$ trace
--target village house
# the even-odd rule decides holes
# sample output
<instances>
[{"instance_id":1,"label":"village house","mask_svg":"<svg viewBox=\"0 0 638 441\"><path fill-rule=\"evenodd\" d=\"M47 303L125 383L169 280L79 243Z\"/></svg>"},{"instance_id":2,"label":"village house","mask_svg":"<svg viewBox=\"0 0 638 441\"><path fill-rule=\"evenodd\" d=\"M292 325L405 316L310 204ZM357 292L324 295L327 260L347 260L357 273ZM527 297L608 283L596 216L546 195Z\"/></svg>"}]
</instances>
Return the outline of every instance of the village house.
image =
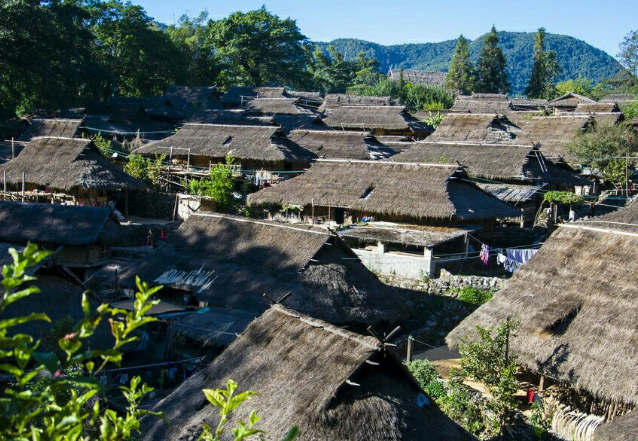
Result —
<instances>
[{"instance_id":1,"label":"village house","mask_svg":"<svg viewBox=\"0 0 638 441\"><path fill-rule=\"evenodd\" d=\"M111 103L123 103L126 105L136 106L141 105L148 116L155 122L161 124L163 128L170 129L187 116L187 113L176 106L166 97L117 97L110 100Z\"/></svg>"},{"instance_id":2,"label":"village house","mask_svg":"<svg viewBox=\"0 0 638 441\"><path fill-rule=\"evenodd\" d=\"M242 170L259 170L284 171L303 170L317 156L291 142L280 128L273 126L251 125L212 124L186 123L175 134L160 141L150 143L136 149L134 153L150 156L165 155L171 166L175 165L174 173L189 173L203 170L207 175L207 170L216 164L225 163L225 159L229 154L234 158Z\"/></svg>"},{"instance_id":3,"label":"village house","mask_svg":"<svg viewBox=\"0 0 638 441\"><path fill-rule=\"evenodd\" d=\"M453 143L424 141L416 143L408 150L392 158L393 161L404 162L456 164L464 167L469 177L473 179L477 186L492 195L522 210L521 224L531 227L542 200L541 190L559 190L583 193L583 187L591 186L591 182L570 171L564 170L545 160L539 148L533 145Z\"/></svg>"},{"instance_id":4,"label":"village house","mask_svg":"<svg viewBox=\"0 0 638 441\"><path fill-rule=\"evenodd\" d=\"M569 164L574 164L578 161L567 149L568 145L572 143L578 133L586 132L592 128L595 122L592 116L588 114L569 114L571 115L549 116L538 116L523 120L520 124L521 129L516 138L516 143L521 145L528 144L539 144L544 157L556 163L563 162Z\"/></svg>"},{"instance_id":5,"label":"village house","mask_svg":"<svg viewBox=\"0 0 638 441\"><path fill-rule=\"evenodd\" d=\"M409 114L404 106L341 106L331 111L324 121L327 125L336 129L347 130L370 131L375 135L385 136L384 135L410 136L418 139L422 139L428 136L432 131L431 127Z\"/></svg>"},{"instance_id":6,"label":"village house","mask_svg":"<svg viewBox=\"0 0 638 441\"><path fill-rule=\"evenodd\" d=\"M591 115L598 124L609 124L614 125L624 120L624 116L615 102L599 102L595 103L584 103L578 104L573 114L586 114Z\"/></svg>"},{"instance_id":7,"label":"village house","mask_svg":"<svg viewBox=\"0 0 638 441\"><path fill-rule=\"evenodd\" d=\"M23 246L30 242L54 252L52 259L58 265L73 269L78 276L82 279L107 261L111 256L111 245L117 244L120 239L120 229L118 219L109 208L83 207L53 204L11 202L3 200L0 204L0 242Z\"/></svg>"},{"instance_id":8,"label":"village house","mask_svg":"<svg viewBox=\"0 0 638 441\"><path fill-rule=\"evenodd\" d=\"M32 140L16 158L0 166L0 179L4 179L13 198L27 198L31 200L62 202L66 204L96 206L106 206L124 194L126 211L126 198L129 191L140 191L146 188L144 183L130 176L106 159L91 139L40 137Z\"/></svg>"},{"instance_id":9,"label":"village house","mask_svg":"<svg viewBox=\"0 0 638 441\"><path fill-rule=\"evenodd\" d=\"M301 100L298 98L255 98L246 103L241 107L250 115L317 115L314 111L307 107L301 104Z\"/></svg>"},{"instance_id":10,"label":"village house","mask_svg":"<svg viewBox=\"0 0 638 441\"><path fill-rule=\"evenodd\" d=\"M457 96L454 104L450 110L450 112L461 113L467 113L488 114L492 113L497 114L506 114L513 110L512 105L507 95L499 94L475 93L471 95L459 95Z\"/></svg>"},{"instance_id":11,"label":"village house","mask_svg":"<svg viewBox=\"0 0 638 441\"><path fill-rule=\"evenodd\" d=\"M142 103L136 100L132 101L124 99L116 99L106 102L93 102L85 109L84 122L82 128L91 135L100 134L106 138L116 137L118 140L131 139L138 137L149 139L158 139L167 135L167 128L153 120L146 111Z\"/></svg>"},{"instance_id":12,"label":"village house","mask_svg":"<svg viewBox=\"0 0 638 441\"><path fill-rule=\"evenodd\" d=\"M170 425L160 419L146 419L142 428L144 441L166 441L200 436L202 420L217 425L217 409L210 404L202 392L203 388L224 388L228 377L238 382L243 390L260 391L250 402L264 417L259 426L273 439L283 438L292 425L300 426L302 439L341 441L354 440L421 441L462 441L474 439L435 407L420 408L416 399L423 393L401 363L375 338L354 333L276 304L249 325L240 337L205 369L188 380L156 406L154 410L163 411ZM228 423L233 427L243 415L234 413Z\"/></svg>"},{"instance_id":13,"label":"village house","mask_svg":"<svg viewBox=\"0 0 638 441\"><path fill-rule=\"evenodd\" d=\"M573 112L579 104L593 104L597 102L592 99L585 96L570 92L552 100L548 102L548 107L558 113L563 112Z\"/></svg>"},{"instance_id":14,"label":"village house","mask_svg":"<svg viewBox=\"0 0 638 441\"><path fill-rule=\"evenodd\" d=\"M403 80L405 83L409 83L415 85L420 85L435 86L445 88L447 74L444 72L437 72L408 69L394 69L390 68L387 76L390 80L397 81Z\"/></svg>"},{"instance_id":15,"label":"village house","mask_svg":"<svg viewBox=\"0 0 638 441\"><path fill-rule=\"evenodd\" d=\"M28 142L37 137L49 137L72 138L80 136L80 129L83 123L83 119L47 119L35 118L30 121L29 128L17 139L22 142Z\"/></svg>"},{"instance_id":16,"label":"village house","mask_svg":"<svg viewBox=\"0 0 638 441\"><path fill-rule=\"evenodd\" d=\"M307 106L316 108L321 104L322 100L319 92L291 91L283 87L259 87L231 86L221 98L221 100L225 107L237 107L245 104L252 99L261 98L287 98L298 99L300 103Z\"/></svg>"},{"instance_id":17,"label":"village house","mask_svg":"<svg viewBox=\"0 0 638 441\"><path fill-rule=\"evenodd\" d=\"M324 130L293 130L288 136L292 141L304 148L316 154L318 158L325 159L345 159L368 160L377 160L386 159L397 153L378 141L372 134L358 131Z\"/></svg>"},{"instance_id":18,"label":"village house","mask_svg":"<svg viewBox=\"0 0 638 441\"><path fill-rule=\"evenodd\" d=\"M329 115L331 111L343 106L392 106L392 100L390 96L366 96L347 94L339 94L329 93L325 95L323 102L318 109L322 114Z\"/></svg>"},{"instance_id":19,"label":"village house","mask_svg":"<svg viewBox=\"0 0 638 441\"><path fill-rule=\"evenodd\" d=\"M515 139L520 130L516 125L512 124L506 116L492 113L483 114L475 113L449 113L444 116L442 121L433 133L428 137L428 141L437 142L463 142L486 143L498 144L510 142Z\"/></svg>"},{"instance_id":20,"label":"village house","mask_svg":"<svg viewBox=\"0 0 638 441\"><path fill-rule=\"evenodd\" d=\"M467 338L474 339L476 326L493 327L509 318L521 323L517 333L509 342L509 349L526 370L537 375L538 392L546 398L558 400L561 405L553 419L563 418L561 435L571 437L576 429L582 434L593 431L600 422L612 421L635 408L638 403L638 386L635 376L638 354L635 350L637 333L636 308L637 289L634 282L638 274L635 253L638 242L635 226L638 222L638 204L634 204L597 219L560 225L535 256L509 280L504 288L466 319L448 335L447 342L454 349ZM634 410L626 421L625 436L599 439L630 440L638 429Z\"/></svg>"},{"instance_id":21,"label":"village house","mask_svg":"<svg viewBox=\"0 0 638 441\"><path fill-rule=\"evenodd\" d=\"M602 98L598 103L616 103L618 107L622 110L629 104L638 102L637 96L630 94L609 94Z\"/></svg>"},{"instance_id":22,"label":"village house","mask_svg":"<svg viewBox=\"0 0 638 441\"><path fill-rule=\"evenodd\" d=\"M194 113L199 110L203 110L214 109L221 110L223 106L218 96L217 88L212 86L188 86L170 85L164 92L163 96L170 101L171 105L187 115Z\"/></svg>"},{"instance_id":23,"label":"village house","mask_svg":"<svg viewBox=\"0 0 638 441\"><path fill-rule=\"evenodd\" d=\"M510 98L510 102L512 109L516 112L533 112L544 111L548 105L548 101L544 99L539 99L525 98L516 97Z\"/></svg>"},{"instance_id":24,"label":"village house","mask_svg":"<svg viewBox=\"0 0 638 441\"><path fill-rule=\"evenodd\" d=\"M356 255L333 233L321 228L289 225L214 214L193 214L162 247L124 270L121 279L122 286L133 288L136 275L151 283L164 285L161 296L168 300L211 308L225 308L228 313L238 310L258 315L265 311L269 302L268 298L332 323L368 325L382 321L389 322L396 321L405 312L404 299L384 285L358 260Z\"/></svg>"}]
</instances>

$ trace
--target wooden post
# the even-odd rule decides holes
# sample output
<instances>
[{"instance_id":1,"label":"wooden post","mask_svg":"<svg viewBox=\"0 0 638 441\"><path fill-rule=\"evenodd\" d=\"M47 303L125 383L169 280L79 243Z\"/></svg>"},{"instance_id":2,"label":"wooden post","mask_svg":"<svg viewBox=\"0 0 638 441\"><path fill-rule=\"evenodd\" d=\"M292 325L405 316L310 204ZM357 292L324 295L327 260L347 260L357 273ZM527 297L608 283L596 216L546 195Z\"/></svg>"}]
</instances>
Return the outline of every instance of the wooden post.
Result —
<instances>
[{"instance_id":1,"label":"wooden post","mask_svg":"<svg viewBox=\"0 0 638 441\"><path fill-rule=\"evenodd\" d=\"M188 150L187 159L187 172L191 171L190 170L190 159L191 149L189 146Z\"/></svg>"},{"instance_id":2,"label":"wooden post","mask_svg":"<svg viewBox=\"0 0 638 441\"><path fill-rule=\"evenodd\" d=\"M6 200L7 187L6 178L6 171L7 170L3 171L3 200Z\"/></svg>"},{"instance_id":3,"label":"wooden post","mask_svg":"<svg viewBox=\"0 0 638 441\"><path fill-rule=\"evenodd\" d=\"M12 154L12 159L16 158L15 157L15 146L14 139L12 136L11 140Z\"/></svg>"},{"instance_id":4,"label":"wooden post","mask_svg":"<svg viewBox=\"0 0 638 441\"><path fill-rule=\"evenodd\" d=\"M626 196L629 196L628 176L628 152L626 152L626 156L625 173L626 182L625 185L625 192Z\"/></svg>"},{"instance_id":5,"label":"wooden post","mask_svg":"<svg viewBox=\"0 0 638 441\"><path fill-rule=\"evenodd\" d=\"M169 163L168 168L168 172L170 176L171 169L171 165L173 153L173 146L171 146L170 149Z\"/></svg>"},{"instance_id":6,"label":"wooden post","mask_svg":"<svg viewBox=\"0 0 638 441\"><path fill-rule=\"evenodd\" d=\"M25 172L22 172L22 202L24 202L25 198Z\"/></svg>"},{"instance_id":7,"label":"wooden post","mask_svg":"<svg viewBox=\"0 0 638 441\"><path fill-rule=\"evenodd\" d=\"M414 340L412 336L410 335L408 336L407 345L407 353L406 360L408 363L412 361L413 351L413 342Z\"/></svg>"},{"instance_id":8,"label":"wooden post","mask_svg":"<svg viewBox=\"0 0 638 441\"><path fill-rule=\"evenodd\" d=\"M539 391L544 391L545 383L545 376L543 375L540 376L539 385Z\"/></svg>"}]
</instances>

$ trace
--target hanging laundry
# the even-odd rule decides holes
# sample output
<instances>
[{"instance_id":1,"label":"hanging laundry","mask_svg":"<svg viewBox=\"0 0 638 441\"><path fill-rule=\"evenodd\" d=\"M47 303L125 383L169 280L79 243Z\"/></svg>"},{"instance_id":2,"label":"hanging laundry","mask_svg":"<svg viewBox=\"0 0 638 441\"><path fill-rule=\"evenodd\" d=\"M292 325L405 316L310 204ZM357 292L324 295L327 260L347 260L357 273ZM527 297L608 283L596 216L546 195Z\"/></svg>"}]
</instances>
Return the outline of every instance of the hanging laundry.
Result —
<instances>
[{"instance_id":1,"label":"hanging laundry","mask_svg":"<svg viewBox=\"0 0 638 441\"><path fill-rule=\"evenodd\" d=\"M489 261L489 257L490 249L489 245L483 244L479 256L480 260L482 261L484 265L487 265Z\"/></svg>"},{"instance_id":2,"label":"hanging laundry","mask_svg":"<svg viewBox=\"0 0 638 441\"><path fill-rule=\"evenodd\" d=\"M122 374L120 378L120 384L122 384L124 385L128 383L129 376L127 375L129 374Z\"/></svg>"},{"instance_id":3,"label":"hanging laundry","mask_svg":"<svg viewBox=\"0 0 638 441\"><path fill-rule=\"evenodd\" d=\"M522 265L526 263L531 257L535 255L538 250L536 249L506 249L507 258L516 262Z\"/></svg>"}]
</instances>

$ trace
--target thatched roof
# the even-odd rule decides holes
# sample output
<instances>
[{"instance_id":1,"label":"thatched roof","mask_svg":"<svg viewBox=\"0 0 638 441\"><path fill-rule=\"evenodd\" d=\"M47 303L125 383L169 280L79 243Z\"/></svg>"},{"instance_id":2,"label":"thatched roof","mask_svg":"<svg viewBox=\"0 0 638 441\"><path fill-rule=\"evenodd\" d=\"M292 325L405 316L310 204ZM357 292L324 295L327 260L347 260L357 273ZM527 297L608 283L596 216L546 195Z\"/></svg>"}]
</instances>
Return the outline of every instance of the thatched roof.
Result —
<instances>
[{"instance_id":1,"label":"thatched roof","mask_svg":"<svg viewBox=\"0 0 638 441\"><path fill-rule=\"evenodd\" d=\"M6 170L7 182L15 185L22 182L22 173L25 172L26 183L58 190L67 191L80 188L100 190L119 190L123 189L140 190L146 188L145 184L130 176L103 157L99 150L91 140L79 139L41 137L33 139L16 158L0 166L0 174Z\"/></svg>"},{"instance_id":2,"label":"thatched roof","mask_svg":"<svg viewBox=\"0 0 638 441\"><path fill-rule=\"evenodd\" d=\"M147 114L153 118L162 118L176 120L181 119L185 116L185 112L184 112L172 103L170 99L166 97L148 97L144 98L132 97L118 97L111 99L112 104L120 102L125 103L127 102L133 104L142 106Z\"/></svg>"},{"instance_id":3,"label":"thatched roof","mask_svg":"<svg viewBox=\"0 0 638 441\"><path fill-rule=\"evenodd\" d=\"M489 114L474 114L448 113L443 119L432 135L427 139L430 141L451 141L468 142L491 143L500 143L512 141L518 131L517 127L511 124L509 120L503 115Z\"/></svg>"},{"instance_id":4,"label":"thatched roof","mask_svg":"<svg viewBox=\"0 0 638 441\"><path fill-rule=\"evenodd\" d=\"M189 112L198 109L222 109L223 107L216 95L217 90L215 87L195 86L187 86L169 85L164 93L164 97L169 99L172 105L181 110Z\"/></svg>"},{"instance_id":5,"label":"thatched roof","mask_svg":"<svg viewBox=\"0 0 638 441\"><path fill-rule=\"evenodd\" d=\"M620 112L618 105L614 102L595 102L593 103L580 103L576 106L575 113L599 113Z\"/></svg>"},{"instance_id":6,"label":"thatched roof","mask_svg":"<svg viewBox=\"0 0 638 441\"><path fill-rule=\"evenodd\" d=\"M329 126L346 130L346 129L369 130L373 129L396 130L409 130L415 132L431 132L430 128L409 114L403 106L342 106L333 110L328 117L323 120Z\"/></svg>"},{"instance_id":7,"label":"thatched roof","mask_svg":"<svg viewBox=\"0 0 638 441\"><path fill-rule=\"evenodd\" d=\"M206 401L201 389L225 387L226 380L230 378L239 383L241 391L250 390L258 393L246 408L241 408L228 422L232 427L239 418L245 419L250 409L257 408L264 417L258 425L268 433L268 439L281 439L292 425L299 425L301 440L343 441L356 440L414 441L427 439L432 441L472 439L437 409L420 409L415 402L419 391L403 368L390 356L384 356L374 339L356 334L276 305L251 324L242 335L204 370L192 377L161 402L155 409L163 411L170 425L159 419L147 419L143 427L144 441L194 440L200 435L202 422L216 426L217 410ZM226 434L221 438L228 441L232 435Z\"/></svg>"},{"instance_id":8,"label":"thatched roof","mask_svg":"<svg viewBox=\"0 0 638 441\"><path fill-rule=\"evenodd\" d=\"M265 222L219 215L192 215L166 244L141 261L126 269L123 274L124 284L134 284L136 274L144 280L192 293L201 301L209 302L210 306L230 307L253 313L264 311L267 305L263 293L276 300L292 292L284 304L334 323L371 323L383 319L395 319L404 308L401 299L378 280L337 237L322 229Z\"/></svg>"},{"instance_id":9,"label":"thatched roof","mask_svg":"<svg viewBox=\"0 0 638 441\"><path fill-rule=\"evenodd\" d=\"M506 184L487 182L476 182L476 184L480 189L504 202L515 204L521 203L529 200L545 186L543 185L530 185L510 184Z\"/></svg>"},{"instance_id":10,"label":"thatched roof","mask_svg":"<svg viewBox=\"0 0 638 441\"><path fill-rule=\"evenodd\" d=\"M161 125L153 121L140 101L116 98L106 102L93 102L87 107L82 128L91 132L111 134L130 135L140 132L145 133L159 132L164 129Z\"/></svg>"},{"instance_id":11,"label":"thatched roof","mask_svg":"<svg viewBox=\"0 0 638 441\"><path fill-rule=\"evenodd\" d=\"M402 74L403 79L406 83L436 86L444 88L445 86L447 73L443 72L436 72L407 69L390 69L388 73L389 79L399 81Z\"/></svg>"},{"instance_id":12,"label":"thatched roof","mask_svg":"<svg viewBox=\"0 0 638 441\"><path fill-rule=\"evenodd\" d=\"M547 174L542 170L541 161L545 162L537 147L508 144L502 145L490 144L440 143L426 141L416 143L407 150L391 159L398 162L417 162L424 163L457 164L464 166L469 176L494 180L513 180L534 183L540 182L565 185L569 186L590 184L589 182L572 173L563 170L551 164L546 164Z\"/></svg>"},{"instance_id":13,"label":"thatched roof","mask_svg":"<svg viewBox=\"0 0 638 441\"><path fill-rule=\"evenodd\" d=\"M249 203L254 204L266 203L277 204L285 203L305 206L309 205L339 207L378 215L401 216L417 219L467 221L475 221L519 216L517 210L482 192L471 184L460 179L465 175L459 172L457 167L433 164L416 164L370 161L319 160L304 174L275 186L262 190L249 196Z\"/></svg>"},{"instance_id":14,"label":"thatched roof","mask_svg":"<svg viewBox=\"0 0 638 441\"><path fill-rule=\"evenodd\" d=\"M190 117L186 122L189 123L225 125L276 126L273 116L256 116L247 114L244 110L233 109L231 110L205 110L199 111Z\"/></svg>"},{"instance_id":15,"label":"thatched roof","mask_svg":"<svg viewBox=\"0 0 638 441\"><path fill-rule=\"evenodd\" d=\"M517 98L511 98L510 101L513 109L516 110L520 109L521 110L525 109L534 110L547 107L548 101L544 99Z\"/></svg>"},{"instance_id":16,"label":"thatched roof","mask_svg":"<svg viewBox=\"0 0 638 441\"><path fill-rule=\"evenodd\" d=\"M553 160L562 158L567 161L574 160L573 156L567 151L567 146L574 140L578 133L586 131L593 123L592 117L588 115L567 115L563 116L534 117L521 122L521 132L517 135L516 144L540 144L541 150L544 156Z\"/></svg>"},{"instance_id":17,"label":"thatched roof","mask_svg":"<svg viewBox=\"0 0 638 441\"><path fill-rule=\"evenodd\" d=\"M316 154L318 158L327 159L358 159L363 160L374 159L385 159L396 153L391 149L378 142L375 137L368 133L355 131L354 132L335 130L294 130L289 135L289 139L304 148Z\"/></svg>"},{"instance_id":18,"label":"thatched roof","mask_svg":"<svg viewBox=\"0 0 638 441\"><path fill-rule=\"evenodd\" d=\"M244 106L248 114L269 115L274 115L283 114L288 115L309 114L313 114L313 111L300 105L300 101L299 98L256 98L247 102Z\"/></svg>"},{"instance_id":19,"label":"thatched roof","mask_svg":"<svg viewBox=\"0 0 638 441\"><path fill-rule=\"evenodd\" d=\"M608 94L599 101L599 102L610 103L608 102L617 103L628 102L637 100L636 96L632 94Z\"/></svg>"},{"instance_id":20,"label":"thatched roof","mask_svg":"<svg viewBox=\"0 0 638 441\"><path fill-rule=\"evenodd\" d=\"M221 102L226 105L240 105L245 103L249 99L251 99L257 96L257 94L252 87L242 86L231 86L221 98Z\"/></svg>"},{"instance_id":21,"label":"thatched roof","mask_svg":"<svg viewBox=\"0 0 638 441\"><path fill-rule=\"evenodd\" d=\"M342 106L355 106L359 105L364 106L392 106L392 100L390 96L363 96L347 94L326 94L323 102L319 109L320 112L324 112L336 109Z\"/></svg>"},{"instance_id":22,"label":"thatched roof","mask_svg":"<svg viewBox=\"0 0 638 441\"><path fill-rule=\"evenodd\" d=\"M450 110L453 112L487 114L491 113L496 114L504 114L511 111L512 107L506 95L494 94L474 94L472 95L458 95L453 106Z\"/></svg>"},{"instance_id":23,"label":"thatched roof","mask_svg":"<svg viewBox=\"0 0 638 441\"><path fill-rule=\"evenodd\" d=\"M594 434L594 441L634 441L638 439L638 410L633 410L633 411L621 417L619 417L598 427Z\"/></svg>"},{"instance_id":24,"label":"thatched roof","mask_svg":"<svg viewBox=\"0 0 638 441\"><path fill-rule=\"evenodd\" d=\"M86 207L39 203L26 203L4 201L0 203L0 242L21 245L31 242L44 245L53 245L82 246L105 242L110 243L117 235L117 222L113 217L110 208Z\"/></svg>"},{"instance_id":25,"label":"thatched roof","mask_svg":"<svg viewBox=\"0 0 638 441\"><path fill-rule=\"evenodd\" d=\"M286 89L285 94L286 97L299 98L302 103L315 107L318 107L323 102L323 98L321 96L320 92L297 91L287 90Z\"/></svg>"},{"instance_id":26,"label":"thatched roof","mask_svg":"<svg viewBox=\"0 0 638 441\"><path fill-rule=\"evenodd\" d=\"M548 103L550 107L555 107L576 108L578 104L583 103L596 103L596 101L592 99L582 95L570 92L552 100Z\"/></svg>"},{"instance_id":27,"label":"thatched roof","mask_svg":"<svg viewBox=\"0 0 638 441\"><path fill-rule=\"evenodd\" d=\"M517 335L510 343L510 349L525 367L589 392L597 397L638 404L638 384L635 380L638 352L637 290L635 282L638 272L635 251L638 246L637 209L625 208L613 214L632 221L633 226L589 221L561 226L546 242L539 252L508 281L507 285L488 302L463 321L447 338L448 344L456 348L467 335L472 336L476 326L491 327L509 317L520 321L521 325Z\"/></svg>"},{"instance_id":28,"label":"thatched roof","mask_svg":"<svg viewBox=\"0 0 638 441\"><path fill-rule=\"evenodd\" d=\"M173 156L186 157L190 148L190 155L222 159L231 154L238 160L254 160L266 162L309 162L316 156L288 140L278 127L266 126L233 125L219 124L201 124L187 123L177 133L165 139L147 144L134 151L140 154L167 154L173 146Z\"/></svg>"},{"instance_id":29,"label":"thatched roof","mask_svg":"<svg viewBox=\"0 0 638 441\"><path fill-rule=\"evenodd\" d=\"M288 135L291 131L299 129L300 130L334 130L326 125L320 117L314 113L312 114L278 114L273 117L276 124L280 126L284 132Z\"/></svg>"},{"instance_id":30,"label":"thatched roof","mask_svg":"<svg viewBox=\"0 0 638 441\"><path fill-rule=\"evenodd\" d=\"M257 87L253 89L256 94L256 98L286 98L285 89L284 87Z\"/></svg>"},{"instance_id":31,"label":"thatched roof","mask_svg":"<svg viewBox=\"0 0 638 441\"><path fill-rule=\"evenodd\" d=\"M33 119L27 129L18 140L26 142L30 141L34 138L43 136L56 137L73 138L78 135L79 129L83 122L83 119Z\"/></svg>"},{"instance_id":32,"label":"thatched roof","mask_svg":"<svg viewBox=\"0 0 638 441\"><path fill-rule=\"evenodd\" d=\"M432 247L463 236L470 230L456 228L428 226L397 224L382 222L376 222L366 225L353 225L337 233L342 237L356 239L361 242L372 243L380 242L385 244L389 243L427 247Z\"/></svg>"}]
</instances>

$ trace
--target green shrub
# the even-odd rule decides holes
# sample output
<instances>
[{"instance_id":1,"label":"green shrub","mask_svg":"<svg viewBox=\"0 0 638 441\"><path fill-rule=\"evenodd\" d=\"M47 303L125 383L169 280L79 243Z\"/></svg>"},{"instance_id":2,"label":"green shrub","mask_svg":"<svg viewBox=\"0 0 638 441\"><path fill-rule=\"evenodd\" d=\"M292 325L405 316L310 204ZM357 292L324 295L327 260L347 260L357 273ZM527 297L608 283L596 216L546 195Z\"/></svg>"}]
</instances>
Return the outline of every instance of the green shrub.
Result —
<instances>
[{"instance_id":1,"label":"green shrub","mask_svg":"<svg viewBox=\"0 0 638 441\"><path fill-rule=\"evenodd\" d=\"M457 298L461 301L474 305L479 306L487 302L493 297L494 291L481 289L470 286L467 286L463 288L450 288L446 294Z\"/></svg>"},{"instance_id":2,"label":"green shrub","mask_svg":"<svg viewBox=\"0 0 638 441\"><path fill-rule=\"evenodd\" d=\"M562 191L550 191L544 194L544 202L553 202L555 203L569 205L582 203L584 201L584 197L570 192Z\"/></svg>"},{"instance_id":3,"label":"green shrub","mask_svg":"<svg viewBox=\"0 0 638 441\"><path fill-rule=\"evenodd\" d=\"M438 373L432 364L427 360L413 360L407 364L408 369L412 374L416 380L423 389L432 381L437 381L439 377Z\"/></svg>"},{"instance_id":4,"label":"green shrub","mask_svg":"<svg viewBox=\"0 0 638 441\"><path fill-rule=\"evenodd\" d=\"M426 394L437 402L443 398L447 395L447 391L442 381L438 380L433 380L427 384L424 390Z\"/></svg>"}]
</instances>

